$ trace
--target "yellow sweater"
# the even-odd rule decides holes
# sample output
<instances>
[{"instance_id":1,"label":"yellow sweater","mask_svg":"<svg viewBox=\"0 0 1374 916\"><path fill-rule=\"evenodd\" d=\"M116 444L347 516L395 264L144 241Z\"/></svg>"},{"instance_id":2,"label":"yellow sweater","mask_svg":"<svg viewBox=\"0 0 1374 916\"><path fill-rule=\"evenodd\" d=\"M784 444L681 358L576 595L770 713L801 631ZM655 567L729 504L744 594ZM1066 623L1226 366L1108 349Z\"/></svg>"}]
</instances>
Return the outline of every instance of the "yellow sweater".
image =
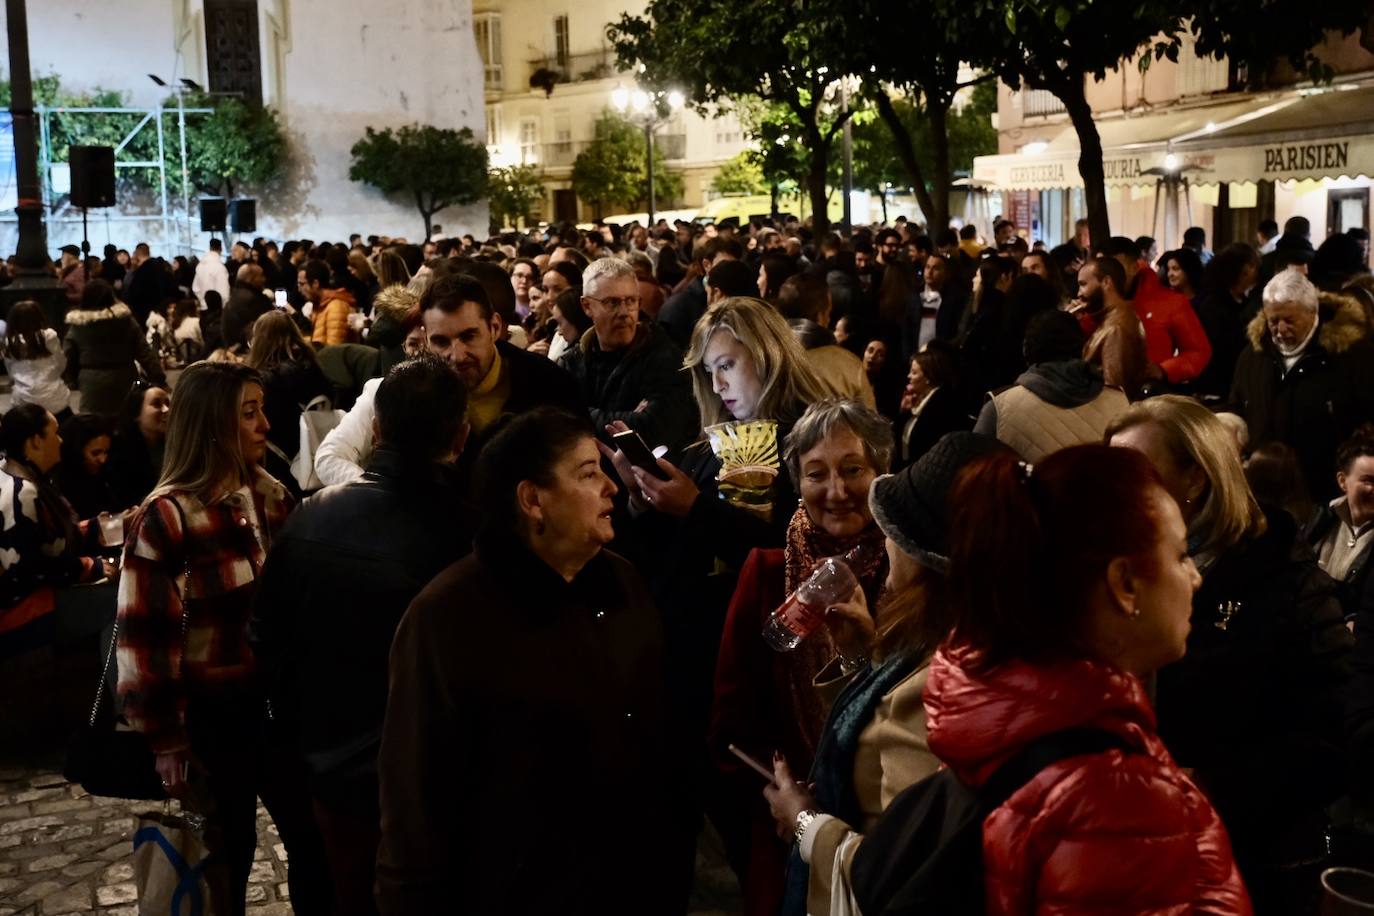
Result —
<instances>
[{"instance_id":1,"label":"yellow sweater","mask_svg":"<svg viewBox=\"0 0 1374 916\"><path fill-rule=\"evenodd\" d=\"M473 433L479 435L500 417L511 392L511 383L509 370L497 350L490 370L481 382L469 393L468 418Z\"/></svg>"}]
</instances>

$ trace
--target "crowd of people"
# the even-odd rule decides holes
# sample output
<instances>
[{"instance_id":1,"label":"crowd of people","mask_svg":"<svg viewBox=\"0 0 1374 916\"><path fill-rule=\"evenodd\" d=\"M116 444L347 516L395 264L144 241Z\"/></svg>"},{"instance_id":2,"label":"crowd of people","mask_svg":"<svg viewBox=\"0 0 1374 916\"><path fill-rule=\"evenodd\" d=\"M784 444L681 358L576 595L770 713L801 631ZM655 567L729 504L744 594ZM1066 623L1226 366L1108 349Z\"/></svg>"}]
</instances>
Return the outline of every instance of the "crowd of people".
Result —
<instances>
[{"instance_id":1,"label":"crowd of people","mask_svg":"<svg viewBox=\"0 0 1374 916\"><path fill-rule=\"evenodd\" d=\"M1200 228L1162 255L1153 239L1091 238L1083 221L1071 242L1048 250L1004 218L984 240L973 226L928 232L915 222L817 236L801 223L571 227L476 238L244 241L166 262L143 244L84 261L69 248L55 267L66 309L15 303L0 332L13 405L0 420L0 659L62 640L110 640L121 716L147 739L164 792L208 817L218 912L243 913L261 798L287 847L292 907L301 914L530 913L683 913L704 822L718 833L750 916L916 912L912 900L982 901L986 913L1315 913L1323 867L1369 861L1374 840L1374 582L1374 294L1366 233L1333 234L1314 248L1304 218L1210 252ZM925 849L953 792L969 799L976 838L956 867L954 845ZM849 573L842 592L811 608L820 569ZM783 652L764 633L817 617Z\"/></svg>"}]
</instances>

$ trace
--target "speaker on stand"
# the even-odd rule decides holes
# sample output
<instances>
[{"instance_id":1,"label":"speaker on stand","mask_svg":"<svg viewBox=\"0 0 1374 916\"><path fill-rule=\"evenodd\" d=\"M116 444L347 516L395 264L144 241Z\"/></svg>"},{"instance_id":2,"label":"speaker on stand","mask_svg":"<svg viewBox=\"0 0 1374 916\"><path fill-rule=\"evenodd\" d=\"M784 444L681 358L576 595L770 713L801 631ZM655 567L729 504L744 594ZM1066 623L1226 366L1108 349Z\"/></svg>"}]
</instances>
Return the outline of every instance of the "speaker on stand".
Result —
<instances>
[{"instance_id":1,"label":"speaker on stand","mask_svg":"<svg viewBox=\"0 0 1374 916\"><path fill-rule=\"evenodd\" d=\"M115 152L112 146L85 146L75 145L70 147L68 160L70 179L69 199L72 205L81 208L83 217L82 266L86 281L89 281L88 259L90 252L87 215L89 208L107 208L115 205Z\"/></svg>"},{"instance_id":2,"label":"speaker on stand","mask_svg":"<svg viewBox=\"0 0 1374 916\"><path fill-rule=\"evenodd\" d=\"M249 198L233 199L229 204L229 221L232 233L236 235L251 233L256 230L256 200Z\"/></svg>"},{"instance_id":3,"label":"speaker on stand","mask_svg":"<svg viewBox=\"0 0 1374 916\"><path fill-rule=\"evenodd\" d=\"M225 230L227 210L225 198L202 198L198 200L201 232L210 233L212 237Z\"/></svg>"}]
</instances>

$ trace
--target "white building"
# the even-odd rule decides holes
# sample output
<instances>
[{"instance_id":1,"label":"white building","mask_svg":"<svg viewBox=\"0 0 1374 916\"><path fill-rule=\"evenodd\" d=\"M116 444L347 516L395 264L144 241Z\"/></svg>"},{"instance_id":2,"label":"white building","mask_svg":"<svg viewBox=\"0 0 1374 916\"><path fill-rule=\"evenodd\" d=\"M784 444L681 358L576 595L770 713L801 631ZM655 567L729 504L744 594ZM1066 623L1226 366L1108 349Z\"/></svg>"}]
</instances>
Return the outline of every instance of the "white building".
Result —
<instances>
[{"instance_id":1,"label":"white building","mask_svg":"<svg viewBox=\"0 0 1374 916\"><path fill-rule=\"evenodd\" d=\"M1184 228L1202 226L1213 249L1232 241L1253 242L1259 221L1300 215L1310 219L1313 245L1319 245L1328 234L1370 225L1370 192L1374 170L1374 56L1355 37L1328 40L1318 52L1337 74L1332 85L1313 87L1291 71L1278 67L1265 91L1248 92L1230 62L1199 58L1186 40L1178 61L1158 60L1142 75L1133 59L1086 89L1102 141L1111 227L1113 235L1157 237L1162 251L1179 246ZM994 211L1004 213L1051 245L1070 239L1075 218L1086 216L1077 135L1058 100L1045 91L1012 91L1002 84L998 102L999 155L975 159L974 183L994 191Z\"/></svg>"},{"instance_id":2,"label":"white building","mask_svg":"<svg viewBox=\"0 0 1374 916\"><path fill-rule=\"evenodd\" d=\"M280 111L288 136L293 164L284 190L258 204L256 236L344 240L352 232L420 238L423 223L417 208L405 201L393 201L347 177L351 147L370 125L382 129L416 122L451 128L469 127L482 137L481 63L474 46L470 0L121 0L112 3L83 0L28 0L29 42L33 75L58 75L65 89L83 91L98 87L124 92L133 106L157 106L170 92L149 80L150 72L175 86L185 77L212 91L240 92ZM104 212L91 212L91 243L96 252L107 241L127 247L142 239L160 248L159 224L106 222ZM435 215L447 234L486 233L487 207L481 204ZM53 248L81 237L79 212L73 221L51 220L48 245ZM0 250L13 251L16 232L13 214L0 214ZM206 239L193 215L192 247L201 248Z\"/></svg>"},{"instance_id":3,"label":"white building","mask_svg":"<svg viewBox=\"0 0 1374 916\"><path fill-rule=\"evenodd\" d=\"M633 74L618 73L605 29L625 12L643 14L644 3L628 6L621 0L589 0L573 5L564 0L474 0L474 29L484 66L487 141L494 165L531 164L542 166L547 194L537 217L547 220L591 219L591 208L578 200L571 187L571 167L578 153L593 139L596 120L611 106L611 92L619 85L633 87ZM683 199L657 201L659 210L698 206L710 197L709 185L720 165L748 147L738 120L730 115L710 120L683 110L658 129L655 137L668 169L684 175ZM531 82L550 85L549 92Z\"/></svg>"}]
</instances>

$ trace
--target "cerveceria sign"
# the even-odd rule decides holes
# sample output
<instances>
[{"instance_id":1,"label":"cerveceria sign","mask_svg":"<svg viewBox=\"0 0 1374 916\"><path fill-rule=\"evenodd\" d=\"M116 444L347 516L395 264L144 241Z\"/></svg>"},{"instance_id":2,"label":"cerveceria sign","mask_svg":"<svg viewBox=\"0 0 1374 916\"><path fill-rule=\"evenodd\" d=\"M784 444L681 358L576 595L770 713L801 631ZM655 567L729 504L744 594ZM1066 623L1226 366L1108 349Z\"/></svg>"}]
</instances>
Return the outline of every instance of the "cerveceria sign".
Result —
<instances>
[{"instance_id":1,"label":"cerveceria sign","mask_svg":"<svg viewBox=\"0 0 1374 916\"><path fill-rule=\"evenodd\" d=\"M1045 163L1040 164L1021 166L1015 166L1010 169L1010 182L1014 184L1039 183L1045 183L1049 186L1064 182L1064 163Z\"/></svg>"},{"instance_id":2,"label":"cerveceria sign","mask_svg":"<svg viewBox=\"0 0 1374 916\"><path fill-rule=\"evenodd\" d=\"M1347 166L1349 141L1337 142L1281 145L1265 148L1265 173L1285 173L1306 170L1320 170L1341 169Z\"/></svg>"}]
</instances>

